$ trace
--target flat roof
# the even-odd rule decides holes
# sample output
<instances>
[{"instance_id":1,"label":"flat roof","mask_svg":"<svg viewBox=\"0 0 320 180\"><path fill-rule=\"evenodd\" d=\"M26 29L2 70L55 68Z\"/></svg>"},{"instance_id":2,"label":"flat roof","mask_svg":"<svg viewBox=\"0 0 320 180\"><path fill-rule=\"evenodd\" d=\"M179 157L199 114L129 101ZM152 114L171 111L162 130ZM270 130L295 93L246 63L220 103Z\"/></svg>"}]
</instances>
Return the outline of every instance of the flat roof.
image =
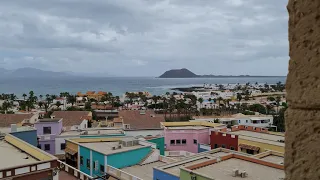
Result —
<instances>
[{"instance_id":1,"label":"flat roof","mask_svg":"<svg viewBox=\"0 0 320 180\"><path fill-rule=\"evenodd\" d=\"M122 170L130 174L140 178L144 180L153 180L153 167L161 166L166 164L166 163L161 161L157 161L155 162L150 163L143 165L133 165L135 166L127 167L120 170Z\"/></svg>"},{"instance_id":2,"label":"flat roof","mask_svg":"<svg viewBox=\"0 0 320 180\"><path fill-rule=\"evenodd\" d=\"M224 156L231 154L230 153L222 151L219 151L219 149L213 151L196 154L195 155L186 157L181 159L180 161L168 164L169 165L161 166L159 169L165 172L169 173L178 177L180 176L180 168L182 167L189 166L200 163L205 162L209 160Z\"/></svg>"},{"instance_id":3,"label":"flat roof","mask_svg":"<svg viewBox=\"0 0 320 180\"><path fill-rule=\"evenodd\" d=\"M259 159L266 161L267 161L278 164L283 164L284 162L284 158L283 156L279 156L271 154L272 155L268 155L262 158Z\"/></svg>"},{"instance_id":4,"label":"flat roof","mask_svg":"<svg viewBox=\"0 0 320 180\"><path fill-rule=\"evenodd\" d=\"M77 130L71 131L67 131L63 132L58 136L78 136L83 135L81 136L90 135L100 135L117 134L124 134L121 132L123 132L122 130L110 129L94 129L96 130L91 130L75 131ZM82 133L86 132L85 131L89 133L87 134L80 134Z\"/></svg>"},{"instance_id":5,"label":"flat roof","mask_svg":"<svg viewBox=\"0 0 320 180\"><path fill-rule=\"evenodd\" d=\"M21 166L33 163L40 162L39 160L34 158L28 154L15 147L4 140L0 140L0 169L10 168L12 167Z\"/></svg>"},{"instance_id":6,"label":"flat roof","mask_svg":"<svg viewBox=\"0 0 320 180\"><path fill-rule=\"evenodd\" d=\"M201 174L215 179L232 180L237 180L241 177L234 177L232 176L234 169L238 169L240 172L245 171L249 175L244 179L249 180L268 180L272 179L276 180L282 178L286 177L285 176L284 170L279 169L259 164L239 159L235 158L231 158L226 160L221 161L218 163L216 163L193 170L193 172Z\"/></svg>"},{"instance_id":7,"label":"flat roof","mask_svg":"<svg viewBox=\"0 0 320 180\"><path fill-rule=\"evenodd\" d=\"M34 123L46 122L50 122L48 123L53 122L60 122L58 121L62 120L62 118L46 118L42 119L38 119L38 121Z\"/></svg>"},{"instance_id":8,"label":"flat roof","mask_svg":"<svg viewBox=\"0 0 320 180\"><path fill-rule=\"evenodd\" d=\"M198 126L181 126L177 127L168 127L166 128L170 130L173 129L171 130L179 129L194 130L195 130L209 129L209 127L199 126Z\"/></svg>"},{"instance_id":9,"label":"flat roof","mask_svg":"<svg viewBox=\"0 0 320 180\"><path fill-rule=\"evenodd\" d=\"M249 131L241 130L238 131L230 132L232 134L238 135L243 139L251 140L259 142L275 144L275 145L284 146L284 143L279 142L278 140L283 140L284 142L285 138L282 136L275 135L273 134L261 133Z\"/></svg>"},{"instance_id":10,"label":"flat roof","mask_svg":"<svg viewBox=\"0 0 320 180\"><path fill-rule=\"evenodd\" d=\"M117 142L103 142L85 143L80 143L81 146L88 148L101 153L105 155L108 155L123 152L129 151L142 148L147 146L140 145L136 145L127 147L122 146L122 148L116 148L115 150L111 150L113 149L111 148L115 146L118 147L119 143L119 141L115 141Z\"/></svg>"}]
</instances>

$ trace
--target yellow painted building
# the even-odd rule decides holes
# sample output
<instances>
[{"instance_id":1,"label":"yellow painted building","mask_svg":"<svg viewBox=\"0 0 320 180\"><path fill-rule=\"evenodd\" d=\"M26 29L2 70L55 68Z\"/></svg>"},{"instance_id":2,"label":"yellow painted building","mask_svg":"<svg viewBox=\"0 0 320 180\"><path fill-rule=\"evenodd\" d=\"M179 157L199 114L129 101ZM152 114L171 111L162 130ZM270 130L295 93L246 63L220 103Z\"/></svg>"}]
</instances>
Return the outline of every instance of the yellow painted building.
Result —
<instances>
[{"instance_id":1,"label":"yellow painted building","mask_svg":"<svg viewBox=\"0 0 320 180\"><path fill-rule=\"evenodd\" d=\"M266 142L268 141L262 142L265 140L261 140L257 138L252 138L252 140L247 139L249 138L244 139L243 137L239 137L238 143L241 144L249 145L250 146L259 147L259 153L265 152L270 150L273 151L284 153L285 149L284 148L284 143L276 142L271 142L273 141ZM243 149L242 152L246 152L247 151ZM255 154L257 154L256 151Z\"/></svg>"}]
</instances>

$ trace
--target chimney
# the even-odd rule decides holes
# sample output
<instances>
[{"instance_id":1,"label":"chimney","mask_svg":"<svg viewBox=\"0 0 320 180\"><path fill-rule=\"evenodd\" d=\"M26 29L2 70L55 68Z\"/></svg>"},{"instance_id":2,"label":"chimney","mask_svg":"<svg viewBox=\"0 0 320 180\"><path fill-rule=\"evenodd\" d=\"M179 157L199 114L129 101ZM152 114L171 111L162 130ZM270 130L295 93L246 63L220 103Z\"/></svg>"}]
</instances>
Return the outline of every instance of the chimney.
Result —
<instances>
[{"instance_id":1,"label":"chimney","mask_svg":"<svg viewBox=\"0 0 320 180\"><path fill-rule=\"evenodd\" d=\"M17 132L17 125L15 124L11 124L11 132Z\"/></svg>"}]
</instances>

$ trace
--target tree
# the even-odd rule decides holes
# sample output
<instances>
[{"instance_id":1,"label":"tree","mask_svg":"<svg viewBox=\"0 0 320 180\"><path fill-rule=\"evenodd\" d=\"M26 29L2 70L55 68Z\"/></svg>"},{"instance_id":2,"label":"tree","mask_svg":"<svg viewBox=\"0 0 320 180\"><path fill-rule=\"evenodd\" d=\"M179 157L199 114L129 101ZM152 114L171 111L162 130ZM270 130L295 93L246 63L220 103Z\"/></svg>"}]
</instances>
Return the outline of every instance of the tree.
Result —
<instances>
[{"instance_id":1,"label":"tree","mask_svg":"<svg viewBox=\"0 0 320 180\"><path fill-rule=\"evenodd\" d=\"M67 98L67 102L72 104L72 107L75 103L76 101L76 96L74 95L68 95Z\"/></svg>"},{"instance_id":2,"label":"tree","mask_svg":"<svg viewBox=\"0 0 320 180\"><path fill-rule=\"evenodd\" d=\"M41 101L40 102L39 100L38 105L41 109L44 104L42 101Z\"/></svg>"},{"instance_id":3,"label":"tree","mask_svg":"<svg viewBox=\"0 0 320 180\"><path fill-rule=\"evenodd\" d=\"M244 99L247 101L250 99L248 95L247 96L246 94Z\"/></svg>"},{"instance_id":4,"label":"tree","mask_svg":"<svg viewBox=\"0 0 320 180\"><path fill-rule=\"evenodd\" d=\"M158 99L158 96L154 95L152 98L153 101L155 105L155 110L156 108L157 103Z\"/></svg>"},{"instance_id":5,"label":"tree","mask_svg":"<svg viewBox=\"0 0 320 180\"><path fill-rule=\"evenodd\" d=\"M242 99L242 95L239 93L237 93L237 99L239 102L240 103Z\"/></svg>"},{"instance_id":6,"label":"tree","mask_svg":"<svg viewBox=\"0 0 320 180\"><path fill-rule=\"evenodd\" d=\"M279 114L279 109L281 98L281 96L277 96L276 98L277 110Z\"/></svg>"},{"instance_id":7,"label":"tree","mask_svg":"<svg viewBox=\"0 0 320 180\"><path fill-rule=\"evenodd\" d=\"M275 98L273 96L269 96L268 98L267 96L267 100L270 101L275 101Z\"/></svg>"},{"instance_id":8,"label":"tree","mask_svg":"<svg viewBox=\"0 0 320 180\"><path fill-rule=\"evenodd\" d=\"M59 109L61 105L62 105L60 101L58 101L57 100L56 105Z\"/></svg>"},{"instance_id":9,"label":"tree","mask_svg":"<svg viewBox=\"0 0 320 180\"><path fill-rule=\"evenodd\" d=\"M266 114L266 109L263 105L259 104L252 104L254 105L250 105L249 108L250 111L258 112L262 114Z\"/></svg>"},{"instance_id":10,"label":"tree","mask_svg":"<svg viewBox=\"0 0 320 180\"><path fill-rule=\"evenodd\" d=\"M284 114L287 108L284 108L280 110L278 114L273 116L273 125L277 126L277 130L280 132L285 132L285 117L284 117L285 115Z\"/></svg>"},{"instance_id":11,"label":"tree","mask_svg":"<svg viewBox=\"0 0 320 180\"><path fill-rule=\"evenodd\" d=\"M40 100L42 101L43 95L39 95Z\"/></svg>"},{"instance_id":12,"label":"tree","mask_svg":"<svg viewBox=\"0 0 320 180\"><path fill-rule=\"evenodd\" d=\"M25 100L27 96L25 93L22 95L24 99Z\"/></svg>"},{"instance_id":13,"label":"tree","mask_svg":"<svg viewBox=\"0 0 320 180\"><path fill-rule=\"evenodd\" d=\"M203 101L204 102L203 98L199 98L198 101L200 104L200 111L202 107L202 105Z\"/></svg>"},{"instance_id":14,"label":"tree","mask_svg":"<svg viewBox=\"0 0 320 180\"><path fill-rule=\"evenodd\" d=\"M222 97L218 97L217 102L218 100L218 106L220 110L221 101L223 101L223 98Z\"/></svg>"}]
</instances>

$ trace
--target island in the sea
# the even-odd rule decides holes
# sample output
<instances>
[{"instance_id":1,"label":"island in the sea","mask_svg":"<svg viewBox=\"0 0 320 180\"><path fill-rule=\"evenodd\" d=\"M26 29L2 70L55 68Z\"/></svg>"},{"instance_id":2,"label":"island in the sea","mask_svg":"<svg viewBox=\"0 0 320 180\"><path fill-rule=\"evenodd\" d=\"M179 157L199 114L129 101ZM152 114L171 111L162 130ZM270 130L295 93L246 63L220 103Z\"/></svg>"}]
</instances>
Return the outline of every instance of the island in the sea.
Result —
<instances>
[{"instance_id":1,"label":"island in the sea","mask_svg":"<svg viewBox=\"0 0 320 180\"><path fill-rule=\"evenodd\" d=\"M181 68L183 69L175 69L169 70L162 74L159 78L206 78L221 77L219 78L228 77L283 77L281 76L261 76L243 75L198 75L189 70L185 68Z\"/></svg>"}]
</instances>

